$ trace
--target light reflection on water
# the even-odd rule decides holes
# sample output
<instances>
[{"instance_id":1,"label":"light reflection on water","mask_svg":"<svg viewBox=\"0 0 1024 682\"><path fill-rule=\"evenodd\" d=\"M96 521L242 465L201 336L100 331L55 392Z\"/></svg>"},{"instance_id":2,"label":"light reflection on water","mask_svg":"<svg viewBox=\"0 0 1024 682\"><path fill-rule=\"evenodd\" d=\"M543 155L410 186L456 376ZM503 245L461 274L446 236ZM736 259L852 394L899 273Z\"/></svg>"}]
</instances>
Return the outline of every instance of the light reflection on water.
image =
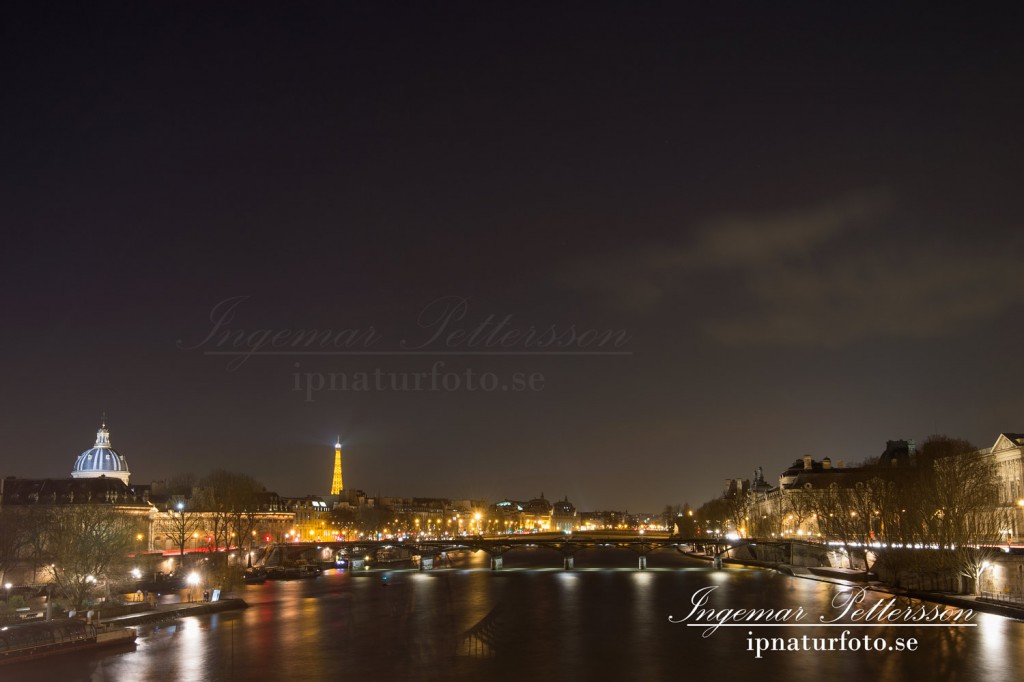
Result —
<instances>
[{"instance_id":1,"label":"light reflection on water","mask_svg":"<svg viewBox=\"0 0 1024 682\"><path fill-rule=\"evenodd\" d=\"M664 624L665 619L655 599L656 582L658 578L657 573L650 571L637 571L630 574L629 579L632 596L632 607L628 616L632 624L628 645L637 679L654 679L659 667L657 661L662 656L656 645L656 629Z\"/></svg>"},{"instance_id":2,"label":"light reflection on water","mask_svg":"<svg viewBox=\"0 0 1024 682\"><path fill-rule=\"evenodd\" d=\"M241 679L333 680L358 676L374 680L549 679L566 680L720 678L724 673L767 679L898 680L926 676L946 680L1012 680L1024 662L1024 623L980 614L977 629L891 628L870 631L873 637L917 636L921 648L915 653L834 652L770 653L758 661L747 649L747 628L724 628L704 639L700 629L670 624L667 616L688 614L694 590L715 585L709 605L721 608L805 608L808 623L830 612L837 586L760 570L732 569L713 571L678 555L652 556L649 571L636 571L634 553L612 551L577 556L577 571L526 569L532 562L549 567L562 562L548 553L511 553L506 559L507 570L491 572L482 554L453 558L455 568L423 573L409 570L388 571L388 587L382 587L382 571L327 574L313 581L274 582L242 589L251 608L141 628L136 652L64 657L0 669L0 679L123 680L222 680ZM836 628L758 630L756 636L839 636ZM889 595L868 592L864 608Z\"/></svg>"}]
</instances>

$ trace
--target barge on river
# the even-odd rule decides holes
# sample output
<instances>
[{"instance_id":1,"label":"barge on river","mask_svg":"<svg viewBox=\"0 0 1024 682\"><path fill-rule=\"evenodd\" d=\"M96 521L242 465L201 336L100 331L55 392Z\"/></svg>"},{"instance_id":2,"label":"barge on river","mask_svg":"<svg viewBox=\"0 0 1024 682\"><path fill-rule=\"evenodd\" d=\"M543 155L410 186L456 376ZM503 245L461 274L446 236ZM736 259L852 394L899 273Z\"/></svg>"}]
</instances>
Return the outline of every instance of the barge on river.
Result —
<instances>
[{"instance_id":1,"label":"barge on river","mask_svg":"<svg viewBox=\"0 0 1024 682\"><path fill-rule=\"evenodd\" d=\"M137 634L133 628L102 628L75 618L70 620L50 621L11 625L0 627L0 664L18 662L46 656L118 645L133 645Z\"/></svg>"}]
</instances>

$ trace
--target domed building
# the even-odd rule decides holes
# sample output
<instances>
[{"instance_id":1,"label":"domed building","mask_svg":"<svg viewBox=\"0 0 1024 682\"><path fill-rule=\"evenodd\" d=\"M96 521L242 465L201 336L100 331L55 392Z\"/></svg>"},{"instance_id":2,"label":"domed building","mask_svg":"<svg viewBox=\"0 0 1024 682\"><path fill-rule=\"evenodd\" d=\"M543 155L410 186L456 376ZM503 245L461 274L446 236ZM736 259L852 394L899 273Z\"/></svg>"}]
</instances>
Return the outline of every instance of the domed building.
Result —
<instances>
[{"instance_id":1,"label":"domed building","mask_svg":"<svg viewBox=\"0 0 1024 682\"><path fill-rule=\"evenodd\" d=\"M547 500L542 492L539 498L535 498L526 503L524 510L524 524L527 529L532 529L536 531L546 531L550 530L551 523L552 507L551 503Z\"/></svg>"},{"instance_id":2,"label":"domed building","mask_svg":"<svg viewBox=\"0 0 1024 682\"><path fill-rule=\"evenodd\" d=\"M128 485L130 474L125 458L114 450L111 446L109 433L104 418L97 433L94 447L79 455L71 473L72 478L116 478Z\"/></svg>"}]
</instances>

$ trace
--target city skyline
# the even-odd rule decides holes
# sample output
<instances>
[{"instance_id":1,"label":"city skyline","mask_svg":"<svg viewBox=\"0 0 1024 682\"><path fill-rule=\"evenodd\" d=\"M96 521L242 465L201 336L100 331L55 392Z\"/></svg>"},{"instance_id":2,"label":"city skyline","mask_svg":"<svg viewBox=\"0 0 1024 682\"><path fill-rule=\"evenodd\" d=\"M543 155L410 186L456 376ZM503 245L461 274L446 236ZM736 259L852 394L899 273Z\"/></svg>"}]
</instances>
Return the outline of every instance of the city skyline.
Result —
<instances>
[{"instance_id":1,"label":"city skyline","mask_svg":"<svg viewBox=\"0 0 1024 682\"><path fill-rule=\"evenodd\" d=\"M373 487L347 486L342 485L341 460L345 440L337 433L330 448L334 470L329 476L330 482L304 490L277 490L258 477L253 477L274 492L289 498L312 496L327 498L335 497L346 492L359 491L371 497L470 499L483 499L489 501L530 498L537 496L532 493L523 495L521 491L505 491L493 496L474 494L456 494L443 490L427 490L397 491L384 485ZM111 449L120 463L116 468L116 477L128 482L129 468L121 448L113 449L105 412L99 420L99 429L93 449L89 449L76 456L75 467L71 473L72 477L100 475L95 473L83 474L79 472L80 464L100 447ZM703 495L690 499L661 502L651 500L648 505L631 508L613 503L602 507L590 507L587 511L610 510L627 511L650 514L657 513L666 505L676 506L688 504L695 508L718 497L721 493L721 485L707 489ZM811 453L804 453L786 461L758 464L749 482L768 471L766 480L775 481L777 473L772 469L777 467L779 479L783 478L792 461L800 462L812 457ZM878 455L869 455L860 459L848 460L823 454L813 456L827 461L834 461L837 468L858 467L864 463L877 459ZM192 471L175 471L159 481L168 481L190 475L200 478L212 472L226 469L211 461L207 469ZM733 481L744 479L747 472L727 471L729 463L721 463L722 471L718 482L724 479L727 485ZM910 443L910 453L914 451L915 438L886 441L886 451L895 443ZM63 478L60 474L35 473L16 477L21 478ZM156 480L136 477L135 484L149 484ZM997 443L1005 439L1006 432L1000 432L995 439ZM992 449L983 444L977 444L979 450ZM252 476L252 472L238 470L238 472ZM546 496L541 485L540 497ZM561 498L563 494L557 494L554 499ZM928 434L934 436L946 434Z\"/></svg>"},{"instance_id":2,"label":"city skyline","mask_svg":"<svg viewBox=\"0 0 1024 682\"><path fill-rule=\"evenodd\" d=\"M61 477L105 410L134 474L148 481L213 467L245 471L290 492L321 490L330 476L330 444L339 430L346 439L345 483L367 490L499 498L511 491L560 491L582 507L646 509L702 499L723 480L804 455L858 461L877 455L886 440L945 434L985 447L995 433L1024 430L1024 400L1006 388L1019 382L1023 289L1018 280L1021 157L1021 54L1013 9L964 7L717 7L587 5L544 8L284 6L260 3L160 11L19 7L2 28L10 105L0 115L5 185L1 354L5 380L0 402L11 452L0 474Z\"/></svg>"},{"instance_id":3,"label":"city skyline","mask_svg":"<svg viewBox=\"0 0 1024 682\"><path fill-rule=\"evenodd\" d=\"M917 680L1015 680L1024 662L1024 407L1022 367L1024 216L1024 8L973 3L393 2L221 2L15 4L0 23L4 105L0 110L0 412L7 455L0 458L0 663L5 679L337 680L667 680L742 675L763 680Z\"/></svg>"}]
</instances>

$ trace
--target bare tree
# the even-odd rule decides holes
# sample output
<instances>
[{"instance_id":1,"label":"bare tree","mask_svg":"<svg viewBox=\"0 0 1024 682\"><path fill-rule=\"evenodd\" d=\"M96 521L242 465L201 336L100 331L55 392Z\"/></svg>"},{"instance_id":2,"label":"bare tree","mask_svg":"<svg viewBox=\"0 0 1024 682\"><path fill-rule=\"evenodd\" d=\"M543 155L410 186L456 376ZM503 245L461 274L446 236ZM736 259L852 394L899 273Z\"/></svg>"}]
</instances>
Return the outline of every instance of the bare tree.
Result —
<instances>
[{"instance_id":1,"label":"bare tree","mask_svg":"<svg viewBox=\"0 0 1024 682\"><path fill-rule=\"evenodd\" d=\"M816 508L815 497L820 492L813 490L799 490L786 491L782 497L780 524L783 520L794 529L799 530L805 522L815 517Z\"/></svg>"},{"instance_id":2,"label":"bare tree","mask_svg":"<svg viewBox=\"0 0 1024 682\"><path fill-rule=\"evenodd\" d=\"M23 551L29 544L30 538L23 510L10 507L0 508L0 583L6 582L7 572L17 564L22 558Z\"/></svg>"},{"instance_id":3,"label":"bare tree","mask_svg":"<svg viewBox=\"0 0 1024 682\"><path fill-rule=\"evenodd\" d=\"M174 497L186 499L191 498L198 481L197 477L191 472L175 476L168 480L166 485L168 494Z\"/></svg>"},{"instance_id":4,"label":"bare tree","mask_svg":"<svg viewBox=\"0 0 1024 682\"><path fill-rule=\"evenodd\" d=\"M265 487L255 479L245 474L237 474L232 480L226 499L231 527L237 538L237 546L241 547L247 542L251 551L259 514L266 491Z\"/></svg>"},{"instance_id":5,"label":"bare tree","mask_svg":"<svg viewBox=\"0 0 1024 682\"><path fill-rule=\"evenodd\" d=\"M980 593L981 576L988 563L998 552L996 548L1007 525L1007 512L998 505L998 479L993 464L981 457L971 454L960 454L936 460L934 464L932 495L930 501L936 510L932 517L932 534L946 562L959 577L971 580L975 594Z\"/></svg>"},{"instance_id":6,"label":"bare tree","mask_svg":"<svg viewBox=\"0 0 1024 682\"><path fill-rule=\"evenodd\" d=\"M199 512L191 508L187 500L180 496L176 496L169 499L166 510L165 526L167 533L171 536L179 550L179 555L184 562L185 548L188 540L200 527L202 523L202 518Z\"/></svg>"},{"instance_id":7,"label":"bare tree","mask_svg":"<svg viewBox=\"0 0 1024 682\"><path fill-rule=\"evenodd\" d=\"M898 585L908 576L914 576L920 586L924 580L945 579L955 575L961 582L969 578L975 591L980 590L980 579L986 565L997 552L995 548L1001 538L1001 531L1007 528L1006 510L999 506L997 474L991 461L975 454L977 448L966 440L933 434L924 442L918 451L916 466L886 473L891 494L880 508L887 547L881 550L880 560L892 571Z\"/></svg>"},{"instance_id":8,"label":"bare tree","mask_svg":"<svg viewBox=\"0 0 1024 682\"><path fill-rule=\"evenodd\" d=\"M203 479L203 484L195 488L195 493L190 501L190 505L202 515L201 530L204 537L204 544L209 552L213 552L219 548L228 544L229 532L229 512L213 484L209 484L209 477Z\"/></svg>"},{"instance_id":9,"label":"bare tree","mask_svg":"<svg viewBox=\"0 0 1024 682\"><path fill-rule=\"evenodd\" d=\"M241 543L243 537L250 535L255 526L256 514L259 509L265 489L263 485L247 474L217 469L204 479L204 487L211 491L215 509L225 514L225 531L221 538L225 547L230 545L231 533L235 533Z\"/></svg>"},{"instance_id":10,"label":"bare tree","mask_svg":"<svg viewBox=\"0 0 1024 682\"><path fill-rule=\"evenodd\" d=\"M136 527L132 519L117 509L100 504L84 504L50 508L48 515L46 546L50 561L48 570L55 585L75 608L83 607L97 585L113 580L120 580L125 571Z\"/></svg>"},{"instance_id":11,"label":"bare tree","mask_svg":"<svg viewBox=\"0 0 1024 682\"><path fill-rule=\"evenodd\" d=\"M815 517L823 535L828 538L848 544L854 540L854 530L850 520L849 493L835 482L827 488L819 491L811 497L813 501Z\"/></svg>"}]
</instances>

